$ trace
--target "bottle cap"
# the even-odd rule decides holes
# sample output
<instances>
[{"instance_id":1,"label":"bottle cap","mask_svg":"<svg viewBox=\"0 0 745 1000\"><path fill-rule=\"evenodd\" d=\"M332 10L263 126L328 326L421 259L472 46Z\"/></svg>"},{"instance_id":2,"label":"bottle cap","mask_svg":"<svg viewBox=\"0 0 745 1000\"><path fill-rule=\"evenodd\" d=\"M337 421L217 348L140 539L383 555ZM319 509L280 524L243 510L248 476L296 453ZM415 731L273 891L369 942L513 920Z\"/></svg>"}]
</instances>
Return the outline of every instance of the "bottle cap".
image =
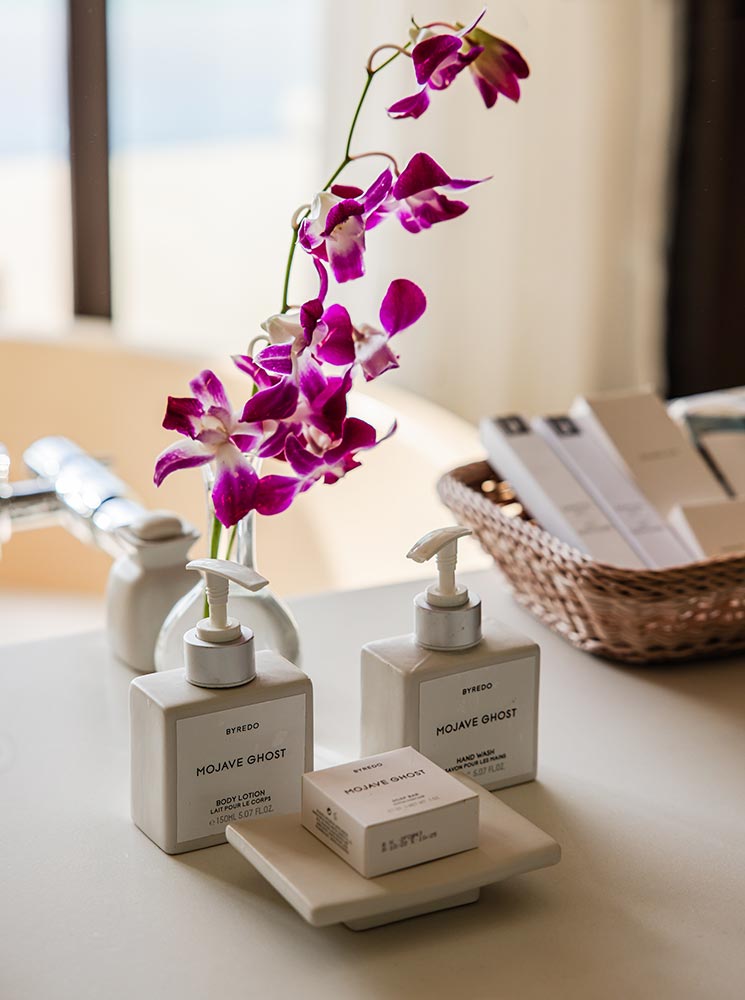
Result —
<instances>
[{"instance_id":1,"label":"bottle cap","mask_svg":"<svg viewBox=\"0 0 745 1000\"><path fill-rule=\"evenodd\" d=\"M458 539L471 534L471 529L454 526L431 531L420 539L406 555L419 564L437 556L438 580L427 587L426 591L417 595L415 599L415 629L416 641L425 648L446 650L465 649L475 645L481 640L481 602L479 597L457 582L455 575Z\"/></svg>"},{"instance_id":2,"label":"bottle cap","mask_svg":"<svg viewBox=\"0 0 745 1000\"><path fill-rule=\"evenodd\" d=\"M230 561L214 559L198 559L188 563L185 568L201 572L205 579L209 616L199 621L196 627L187 631L184 637L186 676L189 682L199 687L222 688L240 686L254 679L256 673L255 668L254 633L235 619L228 617L227 610L229 583L233 582L250 591L257 591L267 585L268 581L252 569Z\"/></svg>"}]
</instances>

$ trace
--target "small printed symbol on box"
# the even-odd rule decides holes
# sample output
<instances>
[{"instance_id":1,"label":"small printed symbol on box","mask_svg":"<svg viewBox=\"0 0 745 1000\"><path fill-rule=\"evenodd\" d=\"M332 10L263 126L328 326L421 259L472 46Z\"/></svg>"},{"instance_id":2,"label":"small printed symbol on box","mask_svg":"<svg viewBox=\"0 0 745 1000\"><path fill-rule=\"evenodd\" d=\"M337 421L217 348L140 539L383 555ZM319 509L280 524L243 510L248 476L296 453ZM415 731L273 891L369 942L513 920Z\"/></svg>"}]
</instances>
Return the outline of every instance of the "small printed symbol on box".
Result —
<instances>
[{"instance_id":1,"label":"small printed symbol on box","mask_svg":"<svg viewBox=\"0 0 745 1000\"><path fill-rule=\"evenodd\" d=\"M495 422L505 434L512 435L525 434L529 432L529 428L524 419L517 415L510 415L505 417L495 418Z\"/></svg>"}]
</instances>

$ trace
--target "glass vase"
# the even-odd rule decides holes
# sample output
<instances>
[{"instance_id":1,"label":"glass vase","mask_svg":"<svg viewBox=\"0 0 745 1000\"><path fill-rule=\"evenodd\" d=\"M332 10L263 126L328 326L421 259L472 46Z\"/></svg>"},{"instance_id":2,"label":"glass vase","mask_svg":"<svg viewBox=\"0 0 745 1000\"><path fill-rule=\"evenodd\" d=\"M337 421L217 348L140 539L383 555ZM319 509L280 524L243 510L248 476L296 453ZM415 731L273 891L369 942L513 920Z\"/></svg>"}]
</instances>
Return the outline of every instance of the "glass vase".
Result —
<instances>
[{"instance_id":1,"label":"glass vase","mask_svg":"<svg viewBox=\"0 0 745 1000\"><path fill-rule=\"evenodd\" d=\"M249 592L231 582L229 590L228 614L255 632L255 649L273 649L297 666L301 666L301 651L297 624L288 606L267 587L255 593ZM160 632L155 651L155 667L157 671L183 667L183 637L185 632L196 625L204 615L204 582L200 576L191 590L175 604L165 620ZM256 565L255 512L251 511L235 526L235 532L223 529L218 557L231 559L260 572ZM211 537L214 513L211 497L213 478L212 470L209 466L205 474L205 484L207 493L208 537Z\"/></svg>"}]
</instances>

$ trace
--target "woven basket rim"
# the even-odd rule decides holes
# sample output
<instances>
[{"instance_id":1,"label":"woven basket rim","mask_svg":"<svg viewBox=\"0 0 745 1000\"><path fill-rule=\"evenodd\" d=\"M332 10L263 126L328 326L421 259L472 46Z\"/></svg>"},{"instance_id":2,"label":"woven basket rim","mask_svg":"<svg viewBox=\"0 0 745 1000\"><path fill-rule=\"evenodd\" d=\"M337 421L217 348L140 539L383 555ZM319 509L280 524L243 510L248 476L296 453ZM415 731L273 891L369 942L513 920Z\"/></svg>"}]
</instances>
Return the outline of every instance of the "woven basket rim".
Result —
<instances>
[{"instance_id":1,"label":"woven basket rim","mask_svg":"<svg viewBox=\"0 0 745 1000\"><path fill-rule=\"evenodd\" d=\"M565 555L588 571L596 570L601 573L611 572L618 577L627 577L630 582L645 579L657 582L663 574L672 579L676 574L690 575L691 571L720 566L731 568L741 567L745 581L745 553L719 556L659 569L644 568L638 569L613 565L593 559L567 543L562 541L532 520L523 520L522 529L534 534L536 539L554 548L561 545ZM472 501L482 507L483 511L505 523L515 520L503 514L500 505L487 498L470 484L472 480L480 477L482 481L487 478L493 478L499 482L508 482L484 458L454 468L441 475L437 483L437 493L444 502L447 488L453 486L467 489L473 494ZM487 476L478 470L488 470Z\"/></svg>"}]
</instances>

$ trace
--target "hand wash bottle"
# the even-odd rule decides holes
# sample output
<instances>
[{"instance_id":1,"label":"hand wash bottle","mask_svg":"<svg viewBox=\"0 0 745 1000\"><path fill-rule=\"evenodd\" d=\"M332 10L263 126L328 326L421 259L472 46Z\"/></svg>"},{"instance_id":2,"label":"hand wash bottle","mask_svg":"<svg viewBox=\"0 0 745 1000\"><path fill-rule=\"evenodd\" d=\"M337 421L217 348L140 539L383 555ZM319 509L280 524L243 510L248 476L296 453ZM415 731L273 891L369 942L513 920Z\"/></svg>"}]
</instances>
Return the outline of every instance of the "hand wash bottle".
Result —
<instances>
[{"instance_id":1,"label":"hand wash bottle","mask_svg":"<svg viewBox=\"0 0 745 1000\"><path fill-rule=\"evenodd\" d=\"M488 619L482 632L480 598L456 581L457 541L471 530L452 526L432 531L417 542L407 556L420 563L436 556L440 579L415 597L415 633L372 642L363 647L361 665L362 729L362 757L406 746L412 746L448 772L462 771L491 791L534 779L536 774L539 664L539 648L532 640Z\"/></svg>"},{"instance_id":2,"label":"hand wash bottle","mask_svg":"<svg viewBox=\"0 0 745 1000\"><path fill-rule=\"evenodd\" d=\"M225 827L233 820L300 811L302 773L313 769L313 710L311 681L301 670L272 650L254 651L254 633L226 615L230 580L254 592L269 582L247 567L223 560L203 559L190 562L186 568L204 572L210 614L184 635L185 668L159 672L134 679L130 687L132 817L137 826L166 853L176 854L226 842Z\"/></svg>"}]
</instances>

